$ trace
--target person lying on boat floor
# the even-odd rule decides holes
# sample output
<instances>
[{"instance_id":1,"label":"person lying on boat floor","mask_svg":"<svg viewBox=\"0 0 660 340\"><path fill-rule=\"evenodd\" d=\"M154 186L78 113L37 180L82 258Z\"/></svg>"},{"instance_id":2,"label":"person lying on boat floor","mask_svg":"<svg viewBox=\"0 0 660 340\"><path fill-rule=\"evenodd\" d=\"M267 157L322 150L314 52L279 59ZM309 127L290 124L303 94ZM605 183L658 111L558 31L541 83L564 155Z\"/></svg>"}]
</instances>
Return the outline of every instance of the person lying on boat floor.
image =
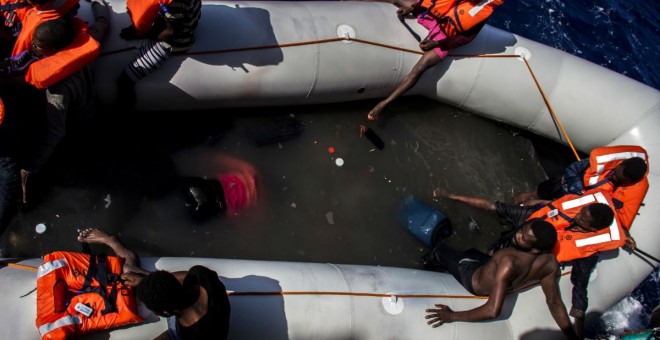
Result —
<instances>
[{"instance_id":1,"label":"person lying on boat floor","mask_svg":"<svg viewBox=\"0 0 660 340\"><path fill-rule=\"evenodd\" d=\"M126 67L118 79L118 101L123 109L132 109L136 101L135 85L138 81L155 71L173 54L180 54L185 52L195 43L195 33L201 17L202 0L168 0L164 1L148 0L133 1L129 0L126 7L131 20L131 25L121 30L120 37L125 40L144 39L149 39L140 46L138 54Z\"/></svg>"},{"instance_id":2,"label":"person lying on boat floor","mask_svg":"<svg viewBox=\"0 0 660 340\"><path fill-rule=\"evenodd\" d=\"M461 321L479 321L497 318L501 312L504 299L507 293L523 287L533 281L539 280L545 296L548 307L557 324L569 339L577 339L558 288L557 277L559 266L557 261L551 252L557 240L556 231L550 223L540 220L534 220L525 223L516 233L512 247L507 247L490 256L473 249L465 251L458 251L448 246L441 240L435 244L430 253L426 255L424 260L434 266L437 270L450 272L471 294L488 296L487 302L482 306L466 311L454 311L448 306L436 303L434 308L427 309L426 322L434 328L450 322Z\"/></svg>"},{"instance_id":3,"label":"person lying on boat floor","mask_svg":"<svg viewBox=\"0 0 660 340\"><path fill-rule=\"evenodd\" d=\"M581 195L587 190L597 188L601 190L610 192L616 205L616 213L626 232L630 229L649 187L648 178L648 156L646 150L640 146L630 145L598 147L592 150L588 159L577 161L565 168L562 176L549 179L538 184L536 191L518 194L513 200L517 203L522 203L528 200L538 198L544 200L553 200L567 194L576 194Z\"/></svg>"},{"instance_id":4,"label":"person lying on boat floor","mask_svg":"<svg viewBox=\"0 0 660 340\"><path fill-rule=\"evenodd\" d=\"M165 271L158 271L151 273L140 267L138 255L124 246L116 237L97 229L85 229L78 234L78 241L93 244L99 244L108 246L119 256L125 258L124 270L121 277L126 285L135 287L136 297L149 309L157 315L167 317L168 323L168 330L160 335L155 339L227 339L229 327L230 306L225 286L219 279L216 272L205 267L197 265L186 271L180 271L172 273Z\"/></svg>"},{"instance_id":5,"label":"person lying on boat floor","mask_svg":"<svg viewBox=\"0 0 660 340\"><path fill-rule=\"evenodd\" d=\"M610 193L596 189L581 195L566 195L547 204L536 205L537 201L530 201L524 204L508 204L500 202L494 202L481 198L452 194L441 188L436 188L433 192L434 197L444 197L476 207L497 213L502 224L513 228L490 246L491 252L507 247L513 244L516 233L526 222L536 219L542 219L552 224L558 236L557 243L552 251L560 263L572 263L571 281L574 285L570 315L575 317L577 333L581 336L585 312L588 306L587 289L591 272L598 262L598 253L616 249L628 243L634 245L634 240L626 235L614 212L614 205Z\"/></svg>"},{"instance_id":6,"label":"person lying on boat floor","mask_svg":"<svg viewBox=\"0 0 660 340\"><path fill-rule=\"evenodd\" d=\"M400 7L397 12L402 20L405 15L412 14L416 16L418 23L429 30L428 35L420 41L419 46L424 53L404 79L387 98L378 103L368 114L368 120L376 120L387 105L411 89L417 82L425 71L438 64L446 58L450 50L464 45L472 41L478 34L483 27L495 8L504 2L500 0L487 1L486 5L481 5L482 1L471 0L458 2L452 1L418 0L380 0L380 2L388 2Z\"/></svg>"}]
</instances>

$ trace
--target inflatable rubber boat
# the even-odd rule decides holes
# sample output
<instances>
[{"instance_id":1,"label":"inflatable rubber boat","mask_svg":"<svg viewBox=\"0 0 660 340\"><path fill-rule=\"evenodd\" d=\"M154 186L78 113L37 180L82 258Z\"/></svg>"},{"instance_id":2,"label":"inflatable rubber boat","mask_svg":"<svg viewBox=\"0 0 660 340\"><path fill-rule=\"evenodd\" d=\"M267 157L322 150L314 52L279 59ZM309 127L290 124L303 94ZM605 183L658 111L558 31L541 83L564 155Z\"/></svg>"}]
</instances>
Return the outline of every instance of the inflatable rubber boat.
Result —
<instances>
[{"instance_id":1,"label":"inflatable rubber boat","mask_svg":"<svg viewBox=\"0 0 660 340\"><path fill-rule=\"evenodd\" d=\"M397 17L393 5L367 2L240 2L204 1L196 45L185 54L172 57L159 71L140 81L136 87L139 111L188 110L228 107L298 105L348 101L386 96L419 59L417 42ZM540 287L532 287L508 296L501 316L497 320L477 323L450 323L434 329L425 324L425 309L442 302L455 310L467 310L485 302L472 296L450 275L419 270L368 266L193 258L144 258L146 269L185 270L197 263L216 270L229 290L232 309L230 339L414 339L437 338L471 339L556 338L562 336L548 310ZM643 146L650 156L649 190L631 231L639 247L660 258L660 185L658 169L660 165L660 93L655 89L563 52L487 25L474 42L453 52L451 57L427 73L408 94L425 96L566 144L565 130L575 148L586 152L601 145L633 144ZM654 269L648 262L624 250L603 254L589 286L590 311L604 311L633 290ZM25 296L35 285L35 272L4 266L0 270L0 300L6 311L0 321L0 339L39 339L34 322L36 311L34 292ZM136 52L137 41L126 42L118 38L119 30L129 24L124 1L110 0L113 12L112 27L96 66L100 100L112 104L116 93L115 80ZM146 323L109 332L110 339L151 339L166 329L165 322L145 311ZM563 299L569 307L572 286L566 274L559 279ZM422 37L426 31L413 20L406 23ZM40 258L18 262L30 266L39 266ZM90 19L88 7L83 9L83 15Z\"/></svg>"}]
</instances>

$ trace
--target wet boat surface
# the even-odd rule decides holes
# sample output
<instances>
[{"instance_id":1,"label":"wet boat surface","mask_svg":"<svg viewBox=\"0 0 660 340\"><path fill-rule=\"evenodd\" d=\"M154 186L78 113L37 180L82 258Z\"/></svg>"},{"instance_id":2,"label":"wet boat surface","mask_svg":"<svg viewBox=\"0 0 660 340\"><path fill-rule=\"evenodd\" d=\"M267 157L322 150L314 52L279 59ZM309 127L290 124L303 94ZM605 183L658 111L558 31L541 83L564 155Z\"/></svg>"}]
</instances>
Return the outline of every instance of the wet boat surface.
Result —
<instances>
[{"instance_id":1,"label":"wet boat surface","mask_svg":"<svg viewBox=\"0 0 660 340\"><path fill-rule=\"evenodd\" d=\"M366 113L376 103L372 101L328 105L165 113L137 113L121 125L125 130L112 129L112 123L90 131L91 140L66 147L53 163L48 190L31 192L32 208L23 210L15 217L4 236L7 256L38 257L50 251L81 249L74 237L78 228L98 227L121 236L123 241L142 256L184 256L356 264L419 268L419 259L427 250L398 222L398 207L403 196L412 194L445 213L454 223L454 234L446 241L459 248L473 247L483 250L505 230L494 215L443 199L435 201L430 193L436 185L460 193L507 201L516 193L529 190L545 176L531 142L517 130L422 97L408 97L394 103L377 122L367 122ZM214 217L200 222L191 217L177 188L178 180L183 176L215 177L219 172L256 170L258 196L253 207L241 212ZM267 124L278 117L292 117L304 123L304 133L292 140L259 147L247 135L252 127ZM367 124L383 139L386 148L379 150L357 131L360 124ZM41 222L48 226L45 233L37 234L34 227ZM338 168L335 161L339 156L345 164Z\"/></svg>"}]
</instances>

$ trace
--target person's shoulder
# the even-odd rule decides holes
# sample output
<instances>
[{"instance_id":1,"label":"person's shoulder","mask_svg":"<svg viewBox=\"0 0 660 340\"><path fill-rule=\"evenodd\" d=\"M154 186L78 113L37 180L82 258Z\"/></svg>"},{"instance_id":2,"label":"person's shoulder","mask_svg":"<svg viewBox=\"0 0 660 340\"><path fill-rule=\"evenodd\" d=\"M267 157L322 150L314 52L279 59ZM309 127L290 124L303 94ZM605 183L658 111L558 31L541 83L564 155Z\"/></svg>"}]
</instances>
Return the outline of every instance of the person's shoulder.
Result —
<instances>
[{"instance_id":1,"label":"person's shoulder","mask_svg":"<svg viewBox=\"0 0 660 340\"><path fill-rule=\"evenodd\" d=\"M559 264L555 255L551 253L543 253L538 255L537 261L540 261L541 266L543 274L551 274L556 273L559 267Z\"/></svg>"}]
</instances>

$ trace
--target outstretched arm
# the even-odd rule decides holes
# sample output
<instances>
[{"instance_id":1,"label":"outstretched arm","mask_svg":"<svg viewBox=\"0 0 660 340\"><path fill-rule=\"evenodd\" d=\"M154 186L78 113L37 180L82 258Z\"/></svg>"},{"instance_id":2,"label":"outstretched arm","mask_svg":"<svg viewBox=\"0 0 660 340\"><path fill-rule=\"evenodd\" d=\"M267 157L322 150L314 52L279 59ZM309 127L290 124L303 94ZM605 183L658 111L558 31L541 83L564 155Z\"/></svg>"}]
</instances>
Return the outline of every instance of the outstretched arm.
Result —
<instances>
[{"instance_id":1,"label":"outstretched arm","mask_svg":"<svg viewBox=\"0 0 660 340\"><path fill-rule=\"evenodd\" d=\"M137 254L123 245L116 236L114 236L95 228L88 228L79 232L77 239L81 242L86 242L92 244L101 244L110 247L116 255L125 259L125 262L123 268L123 273L130 272L144 274L149 274L149 272L141 268Z\"/></svg>"},{"instance_id":2,"label":"outstretched arm","mask_svg":"<svg viewBox=\"0 0 660 340\"><path fill-rule=\"evenodd\" d=\"M490 201L486 199L482 198L467 196L460 195L448 192L446 189L438 187L434 189L432 193L434 197L438 198L441 197L446 197L452 200L464 203L473 207L489 211L496 211L496 207L495 202Z\"/></svg>"},{"instance_id":3,"label":"outstretched arm","mask_svg":"<svg viewBox=\"0 0 660 340\"><path fill-rule=\"evenodd\" d=\"M500 315L504 299L506 295L506 291L515 276L514 268L510 259L504 257L498 265L497 271L492 288L487 301L484 305L470 310L453 312L447 305L437 304L435 309L427 309L427 324L431 325L433 328L438 327L447 322L460 321L480 321L494 319Z\"/></svg>"},{"instance_id":4,"label":"outstretched arm","mask_svg":"<svg viewBox=\"0 0 660 340\"><path fill-rule=\"evenodd\" d=\"M570 339L579 339L573 328L567 313L566 308L561 298L560 292L558 288L556 273L557 273L558 265L555 261L549 269L547 275L541 279L541 286L545 295L548 307L554 319L566 336Z\"/></svg>"}]
</instances>

